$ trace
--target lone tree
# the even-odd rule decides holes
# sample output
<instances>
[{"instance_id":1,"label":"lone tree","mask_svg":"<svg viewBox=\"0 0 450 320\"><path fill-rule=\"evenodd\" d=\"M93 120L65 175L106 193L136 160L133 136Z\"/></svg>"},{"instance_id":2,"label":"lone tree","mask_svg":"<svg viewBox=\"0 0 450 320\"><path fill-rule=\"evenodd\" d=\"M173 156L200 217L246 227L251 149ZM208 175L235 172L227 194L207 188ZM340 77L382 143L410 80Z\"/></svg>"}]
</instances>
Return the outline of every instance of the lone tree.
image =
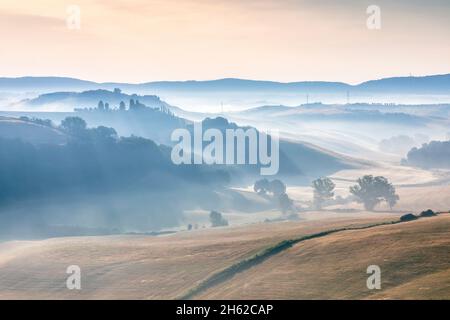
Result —
<instances>
[{"instance_id":1,"label":"lone tree","mask_svg":"<svg viewBox=\"0 0 450 320\"><path fill-rule=\"evenodd\" d=\"M260 179L262 180L257 180L254 185L254 191L260 195L267 195L265 194L270 193L274 196L273 197L277 198L281 195L285 193L286 193L286 186L282 181L277 179L270 181L267 179Z\"/></svg>"},{"instance_id":2,"label":"lone tree","mask_svg":"<svg viewBox=\"0 0 450 320\"><path fill-rule=\"evenodd\" d=\"M212 227L227 226L228 226L228 222L227 220L223 218L221 213L216 211L211 211L209 216L211 223Z\"/></svg>"},{"instance_id":3,"label":"lone tree","mask_svg":"<svg viewBox=\"0 0 450 320\"><path fill-rule=\"evenodd\" d=\"M399 197L395 192L395 188L385 177L379 176L375 177L371 175L367 175L357 180L358 184L350 187L350 193L351 193L358 198L358 202L363 203L366 210L373 211L376 205L383 201L387 202L391 209L395 206Z\"/></svg>"},{"instance_id":4,"label":"lone tree","mask_svg":"<svg viewBox=\"0 0 450 320\"><path fill-rule=\"evenodd\" d=\"M283 214L285 214L290 211L292 212L294 211L293 200L289 198L289 197L285 192L278 197L279 202L279 206Z\"/></svg>"},{"instance_id":5,"label":"lone tree","mask_svg":"<svg viewBox=\"0 0 450 320\"><path fill-rule=\"evenodd\" d=\"M270 182L270 190L276 198L286 193L286 186L281 180L275 179Z\"/></svg>"},{"instance_id":6,"label":"lone tree","mask_svg":"<svg viewBox=\"0 0 450 320\"><path fill-rule=\"evenodd\" d=\"M278 205L283 214L285 214L290 211L292 212L296 211L293 204L293 200L290 199L286 192L286 185L282 181L277 179L270 181L267 179L263 179L256 181L253 188L255 192L262 196L267 196L265 195L271 194L272 201Z\"/></svg>"},{"instance_id":7,"label":"lone tree","mask_svg":"<svg viewBox=\"0 0 450 320\"><path fill-rule=\"evenodd\" d=\"M125 101L121 101L119 107L119 109L123 111L124 110L126 110L126 106L124 102Z\"/></svg>"},{"instance_id":8,"label":"lone tree","mask_svg":"<svg viewBox=\"0 0 450 320\"><path fill-rule=\"evenodd\" d=\"M313 204L314 202L314 207L320 210L322 207L325 201L330 199L334 197L334 192L335 184L328 178L320 178L318 179L313 181L312 185L314 189L314 197Z\"/></svg>"},{"instance_id":9,"label":"lone tree","mask_svg":"<svg viewBox=\"0 0 450 320\"><path fill-rule=\"evenodd\" d=\"M270 193L270 183L268 179L262 179L256 181L253 188L255 192L259 194L260 195L266 195L269 191Z\"/></svg>"}]
</instances>

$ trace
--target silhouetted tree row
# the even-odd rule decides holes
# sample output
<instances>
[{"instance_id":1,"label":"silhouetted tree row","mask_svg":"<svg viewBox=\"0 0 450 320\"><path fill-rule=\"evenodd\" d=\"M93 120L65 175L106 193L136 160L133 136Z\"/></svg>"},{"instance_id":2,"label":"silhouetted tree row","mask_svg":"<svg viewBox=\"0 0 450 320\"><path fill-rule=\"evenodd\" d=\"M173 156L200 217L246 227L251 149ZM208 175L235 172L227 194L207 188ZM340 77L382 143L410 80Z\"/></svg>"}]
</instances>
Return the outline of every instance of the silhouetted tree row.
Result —
<instances>
[{"instance_id":1,"label":"silhouetted tree row","mask_svg":"<svg viewBox=\"0 0 450 320\"><path fill-rule=\"evenodd\" d=\"M137 99L130 99L128 103L128 109L127 104L123 101L120 101L118 107L111 107L109 103L102 100L98 101L96 108L76 108L75 111L100 111L104 112L111 111L126 111L147 110L158 111L171 116L175 116L173 112L168 108L164 106L160 106L156 108L150 107L142 103Z\"/></svg>"}]
</instances>

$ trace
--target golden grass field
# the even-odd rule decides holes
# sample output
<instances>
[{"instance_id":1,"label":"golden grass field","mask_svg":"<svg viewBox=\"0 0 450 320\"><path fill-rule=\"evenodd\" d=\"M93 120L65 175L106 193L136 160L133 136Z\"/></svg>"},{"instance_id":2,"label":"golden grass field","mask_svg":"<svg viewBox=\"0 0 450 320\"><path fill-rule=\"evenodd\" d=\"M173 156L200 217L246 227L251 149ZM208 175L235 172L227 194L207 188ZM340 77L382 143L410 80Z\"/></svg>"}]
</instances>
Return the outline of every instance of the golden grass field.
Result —
<instances>
[{"instance_id":1,"label":"golden grass field","mask_svg":"<svg viewBox=\"0 0 450 320\"><path fill-rule=\"evenodd\" d=\"M58 238L39 241L19 241L0 244L0 299L177 299L213 274L231 265L283 240L346 226L362 226L376 222L396 220L398 215L378 213L357 218L323 218L292 222L262 223L245 226L200 230L156 237L148 236L118 236ZM437 217L425 218L412 222L383 226L357 231L346 231L302 242L235 276L226 281L198 294L194 298L278 299L357 298L450 298L450 255L450 215L444 214ZM366 269L369 264L378 264L382 270L382 291L370 292L365 288ZM80 265L82 272L82 290L67 290L65 283L67 276L65 272L68 265Z\"/></svg>"},{"instance_id":2,"label":"golden grass field","mask_svg":"<svg viewBox=\"0 0 450 320\"><path fill-rule=\"evenodd\" d=\"M196 284L218 270L236 262L286 238L304 235L349 224L362 224L389 218L378 217L369 219L338 219L296 222L264 223L238 227L200 230L156 237L148 236L119 236L58 238L39 241L3 243L0 247L0 298L132 298L139 299L176 298ZM82 270L82 291L68 291L65 286L66 268L70 265L79 265Z\"/></svg>"},{"instance_id":3,"label":"golden grass field","mask_svg":"<svg viewBox=\"0 0 450 320\"><path fill-rule=\"evenodd\" d=\"M450 299L450 215L446 214L435 218L425 218L416 221L361 230L339 232L322 238L312 239L298 244L252 268L235 276L231 280L211 288L197 296L197 298L220 299L327 299ZM382 290L368 290L366 284L366 270L369 265L377 265L381 268Z\"/></svg>"}]
</instances>

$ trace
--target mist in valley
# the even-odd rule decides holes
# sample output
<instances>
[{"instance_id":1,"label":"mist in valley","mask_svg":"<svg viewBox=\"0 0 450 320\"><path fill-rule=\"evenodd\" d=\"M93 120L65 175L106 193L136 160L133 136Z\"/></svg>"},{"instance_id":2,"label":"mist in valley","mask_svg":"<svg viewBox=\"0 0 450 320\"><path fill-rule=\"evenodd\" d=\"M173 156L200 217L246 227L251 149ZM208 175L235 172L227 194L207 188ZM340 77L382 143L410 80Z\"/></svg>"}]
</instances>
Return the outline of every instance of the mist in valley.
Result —
<instances>
[{"instance_id":1,"label":"mist in valley","mask_svg":"<svg viewBox=\"0 0 450 320\"><path fill-rule=\"evenodd\" d=\"M115 84L94 87L90 82L73 91L58 91L57 87L40 88L33 94L10 92L1 94L3 107L0 113L0 181L0 239L31 239L58 236L140 233L150 234L168 231L186 230L188 226L209 227L208 214L213 211L224 212L231 220L231 225L286 218L282 211L293 207L297 218L313 208L311 183L321 177L331 177L336 183L339 197L326 203L341 210L354 207L355 199L349 195L348 186L366 173L385 176L401 187L405 178L395 173L395 166L418 171L424 177L416 176L418 185L431 176L440 181L447 176L435 170L448 170L448 136L450 105L443 94L434 92L414 98L413 94L399 90L381 99L373 93L374 100L357 94L350 95L342 88L328 96L320 92L300 93L287 90L282 86L262 93L258 85L234 92L232 87L200 88L194 83L190 92L183 83L177 88L123 86L119 89ZM177 129L185 129L192 133L195 122L205 129L216 129L223 133L228 129L256 129L259 133L277 129L280 134L280 165L278 173L269 179L282 182L285 187L282 193L268 197L255 192L252 187L260 178L261 165L175 165L171 159L172 142L171 133ZM339 177L353 171L350 178ZM248 144L245 151L248 159Z\"/></svg>"}]
</instances>

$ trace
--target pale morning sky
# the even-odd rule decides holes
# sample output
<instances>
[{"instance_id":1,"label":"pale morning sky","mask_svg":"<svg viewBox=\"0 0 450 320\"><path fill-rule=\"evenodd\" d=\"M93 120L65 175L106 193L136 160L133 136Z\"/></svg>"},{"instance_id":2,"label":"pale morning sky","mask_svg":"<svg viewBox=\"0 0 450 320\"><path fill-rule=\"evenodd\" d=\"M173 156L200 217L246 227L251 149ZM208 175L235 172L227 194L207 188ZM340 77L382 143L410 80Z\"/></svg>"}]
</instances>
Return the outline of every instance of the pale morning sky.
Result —
<instances>
[{"instance_id":1,"label":"pale morning sky","mask_svg":"<svg viewBox=\"0 0 450 320\"><path fill-rule=\"evenodd\" d=\"M141 82L159 80L212 79L230 77L284 81L318 80L341 81L353 83L389 76L437 74L450 73L450 1L446 0L379 0L175 0L28 0L0 0L0 76L49 75L68 76L97 81ZM381 8L381 30L369 30L366 25L368 6L375 4ZM71 29L67 27L68 5L77 5L80 9L80 29Z\"/></svg>"}]
</instances>

